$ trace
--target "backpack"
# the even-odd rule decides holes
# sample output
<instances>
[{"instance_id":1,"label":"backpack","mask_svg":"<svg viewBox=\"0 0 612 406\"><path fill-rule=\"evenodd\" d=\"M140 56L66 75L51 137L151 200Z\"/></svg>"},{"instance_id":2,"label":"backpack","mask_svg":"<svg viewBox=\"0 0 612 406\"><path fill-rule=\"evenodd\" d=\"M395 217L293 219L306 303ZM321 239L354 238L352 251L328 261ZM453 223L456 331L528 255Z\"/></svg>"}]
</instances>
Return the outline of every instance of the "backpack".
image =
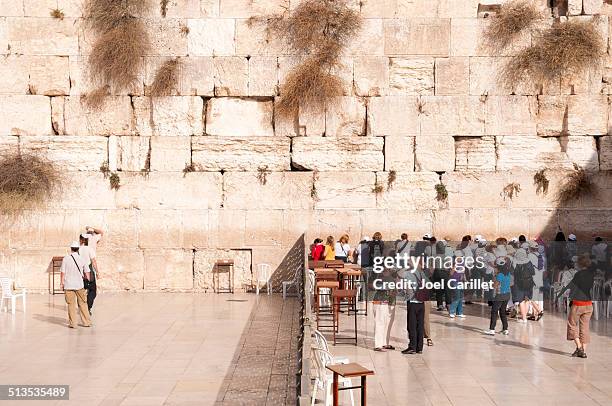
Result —
<instances>
[{"instance_id":1,"label":"backpack","mask_svg":"<svg viewBox=\"0 0 612 406\"><path fill-rule=\"evenodd\" d=\"M378 240L374 240L376 241L371 241L369 245L369 252L371 260L369 264L373 264L374 260L374 258L381 257L383 256L383 242Z\"/></svg>"},{"instance_id":2,"label":"backpack","mask_svg":"<svg viewBox=\"0 0 612 406\"><path fill-rule=\"evenodd\" d=\"M514 275L514 283L519 289L524 290L531 289L535 284L533 280L533 277L535 274L533 263L529 262L525 264L517 264L515 268Z\"/></svg>"}]
</instances>

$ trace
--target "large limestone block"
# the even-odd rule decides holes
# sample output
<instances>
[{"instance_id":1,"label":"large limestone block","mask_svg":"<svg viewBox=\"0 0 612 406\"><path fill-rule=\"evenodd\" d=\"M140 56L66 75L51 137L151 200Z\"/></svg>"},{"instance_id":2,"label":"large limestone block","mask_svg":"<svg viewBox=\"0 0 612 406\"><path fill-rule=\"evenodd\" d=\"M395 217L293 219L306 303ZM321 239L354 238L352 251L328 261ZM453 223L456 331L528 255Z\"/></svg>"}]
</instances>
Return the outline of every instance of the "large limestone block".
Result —
<instances>
[{"instance_id":1,"label":"large limestone block","mask_svg":"<svg viewBox=\"0 0 612 406\"><path fill-rule=\"evenodd\" d=\"M115 205L115 201L114 192L110 189L108 180L104 178L103 174L98 171L94 172L84 172L80 174L68 175L68 179L64 183L60 192L44 206L49 209L86 210L114 209Z\"/></svg>"},{"instance_id":2,"label":"large limestone block","mask_svg":"<svg viewBox=\"0 0 612 406\"><path fill-rule=\"evenodd\" d=\"M353 97L339 97L331 101L327 106L325 118L325 134L329 137L352 136L365 135L366 129L366 111L365 100Z\"/></svg>"},{"instance_id":3,"label":"large limestone block","mask_svg":"<svg viewBox=\"0 0 612 406\"><path fill-rule=\"evenodd\" d=\"M107 160L107 151L108 139L105 137L89 136L33 136L29 137L21 137L20 144L22 151L26 151L40 155L58 164L61 168L72 171L98 171L103 162Z\"/></svg>"},{"instance_id":4,"label":"large limestone block","mask_svg":"<svg viewBox=\"0 0 612 406\"><path fill-rule=\"evenodd\" d=\"M367 114L368 112L368 134L377 136L384 135L419 135L419 127L418 98L414 96L387 96L369 98Z\"/></svg>"},{"instance_id":5,"label":"large limestone block","mask_svg":"<svg viewBox=\"0 0 612 406\"><path fill-rule=\"evenodd\" d=\"M22 1L8 0L0 0L0 15L2 16L11 17L16 16L14 17L24 16L24 6Z\"/></svg>"},{"instance_id":6,"label":"large limestone block","mask_svg":"<svg viewBox=\"0 0 612 406\"><path fill-rule=\"evenodd\" d=\"M356 96L382 96L387 94L389 83L389 58L381 56L364 56L362 57L355 57L353 66L354 74L354 88Z\"/></svg>"},{"instance_id":7,"label":"large limestone block","mask_svg":"<svg viewBox=\"0 0 612 406\"><path fill-rule=\"evenodd\" d=\"M482 42L484 27L485 24L482 19L468 18L452 18L450 24L450 55L455 56L482 56L487 53L483 49Z\"/></svg>"},{"instance_id":8,"label":"large limestone block","mask_svg":"<svg viewBox=\"0 0 612 406\"><path fill-rule=\"evenodd\" d=\"M383 22L385 51L385 55L419 55L442 56L449 56L449 50L451 30L451 19L388 19Z\"/></svg>"},{"instance_id":9,"label":"large limestone block","mask_svg":"<svg viewBox=\"0 0 612 406\"><path fill-rule=\"evenodd\" d=\"M355 37L351 39L349 44L347 44L347 54L352 55L370 56L377 55L385 55L384 40L384 34L383 19L363 19L361 28L357 33Z\"/></svg>"},{"instance_id":10,"label":"large limestone block","mask_svg":"<svg viewBox=\"0 0 612 406\"><path fill-rule=\"evenodd\" d=\"M431 233L432 219L432 212L425 210L414 210L398 208L390 208L388 209L366 209L361 211L362 232L356 241L360 241L363 237L367 236L371 238L376 231L382 233L383 241L394 241L400 238L402 233L407 233L410 241L418 241L426 233Z\"/></svg>"},{"instance_id":11,"label":"large limestone block","mask_svg":"<svg viewBox=\"0 0 612 406\"><path fill-rule=\"evenodd\" d=\"M191 56L184 58L180 58L179 94L184 95L211 96L214 94L214 69L213 58L209 57L202 57Z\"/></svg>"},{"instance_id":12,"label":"large limestone block","mask_svg":"<svg viewBox=\"0 0 612 406\"><path fill-rule=\"evenodd\" d=\"M104 248L112 249L127 248L135 249L139 247L139 235L140 221L139 219L140 211L135 209L116 209L114 210L109 210L105 212L105 220L103 225L106 236L103 243Z\"/></svg>"},{"instance_id":13,"label":"large limestone block","mask_svg":"<svg viewBox=\"0 0 612 406\"><path fill-rule=\"evenodd\" d=\"M292 139L292 162L294 166L306 169L324 171L345 171L349 170L360 171L371 171L382 170L384 166L384 160L383 147L384 141L382 137L369 137L341 137L337 138L327 137L296 137Z\"/></svg>"},{"instance_id":14,"label":"large limestone block","mask_svg":"<svg viewBox=\"0 0 612 406\"><path fill-rule=\"evenodd\" d=\"M0 93L5 94L29 94L29 65L30 57L22 55L8 55L0 60Z\"/></svg>"},{"instance_id":15,"label":"large limestone block","mask_svg":"<svg viewBox=\"0 0 612 406\"><path fill-rule=\"evenodd\" d=\"M587 147L584 143L574 137L543 138L536 136L506 136L502 137L496 137L497 149L497 170L506 170L517 169L532 170L536 171L544 168L557 169L573 169L574 158L577 164L591 166L597 159L597 152L595 148L591 149L590 154L594 158L590 160L584 158L588 150L576 153L575 143L579 143L579 148Z\"/></svg>"},{"instance_id":16,"label":"large limestone block","mask_svg":"<svg viewBox=\"0 0 612 406\"><path fill-rule=\"evenodd\" d=\"M191 139L188 137L151 137L151 149L150 170L155 171L178 172L182 172L187 165L191 163Z\"/></svg>"},{"instance_id":17,"label":"large limestone block","mask_svg":"<svg viewBox=\"0 0 612 406\"><path fill-rule=\"evenodd\" d=\"M442 238L448 238L452 241L460 241L462 237L468 233L472 235L479 234L492 241L498 236L497 215L497 209L477 209L473 210L460 208L461 209L449 209L436 211L433 217L432 228L432 233L436 236L442 236Z\"/></svg>"},{"instance_id":18,"label":"large limestone block","mask_svg":"<svg viewBox=\"0 0 612 406\"><path fill-rule=\"evenodd\" d=\"M182 136L199 135L203 134L203 101L201 97L190 96L170 97L133 97L134 112L136 123L136 130L138 134L146 136L154 135L163 136Z\"/></svg>"},{"instance_id":19,"label":"large limestone block","mask_svg":"<svg viewBox=\"0 0 612 406\"><path fill-rule=\"evenodd\" d=\"M229 247L240 248L245 247L246 213L246 210L235 210L224 209L220 210L213 210L209 211L209 234L210 232L208 247Z\"/></svg>"},{"instance_id":20,"label":"large limestone block","mask_svg":"<svg viewBox=\"0 0 612 406\"><path fill-rule=\"evenodd\" d=\"M465 135L469 136L484 135L485 129L485 105L479 96L423 96L421 99L423 114L420 115L420 130L422 135Z\"/></svg>"},{"instance_id":21,"label":"large limestone block","mask_svg":"<svg viewBox=\"0 0 612 406\"><path fill-rule=\"evenodd\" d=\"M384 151L385 171L413 171L414 169L415 158L414 154L415 142L415 137L405 136L386 136L384 143Z\"/></svg>"},{"instance_id":22,"label":"large limestone block","mask_svg":"<svg viewBox=\"0 0 612 406\"><path fill-rule=\"evenodd\" d=\"M290 209L294 210L303 209L311 209L313 204L311 193L313 182L313 175L309 172L268 172L264 168L256 172L226 172L223 176L224 208L231 209Z\"/></svg>"},{"instance_id":23,"label":"large limestone block","mask_svg":"<svg viewBox=\"0 0 612 406\"><path fill-rule=\"evenodd\" d=\"M75 234L78 234L80 228L79 221L78 211L74 210L62 210L58 211L46 211L44 216L41 217L42 227L42 243L43 247L65 248L70 242L74 240Z\"/></svg>"},{"instance_id":24,"label":"large limestone block","mask_svg":"<svg viewBox=\"0 0 612 406\"><path fill-rule=\"evenodd\" d=\"M459 137L455 138L455 170L462 172L465 171L495 171L496 165L496 161L495 138L490 136L483 137Z\"/></svg>"},{"instance_id":25,"label":"large limestone block","mask_svg":"<svg viewBox=\"0 0 612 406\"><path fill-rule=\"evenodd\" d=\"M597 149L597 144L595 138L583 136L570 136L568 137L564 137L560 140L561 142L562 148L566 153L570 161L583 168L594 171L599 171L599 163Z\"/></svg>"},{"instance_id":26,"label":"large limestone block","mask_svg":"<svg viewBox=\"0 0 612 406\"><path fill-rule=\"evenodd\" d=\"M303 105L299 107L297 122L299 134L301 136L323 136L326 130L325 113L324 109L319 108L309 105Z\"/></svg>"},{"instance_id":27,"label":"large limestone block","mask_svg":"<svg viewBox=\"0 0 612 406\"><path fill-rule=\"evenodd\" d=\"M214 74L215 88L215 96L246 96L248 93L249 69L249 60L244 57L217 57L213 59L215 75Z\"/></svg>"},{"instance_id":28,"label":"large limestone block","mask_svg":"<svg viewBox=\"0 0 612 406\"><path fill-rule=\"evenodd\" d=\"M62 95L68 94L70 88L70 84L68 70L68 57L42 56L14 55L9 55L0 62L0 93L19 94Z\"/></svg>"},{"instance_id":29,"label":"large limestone block","mask_svg":"<svg viewBox=\"0 0 612 406\"><path fill-rule=\"evenodd\" d=\"M421 59L413 58L390 58L389 69L389 94L407 94L430 95L434 94L434 58Z\"/></svg>"},{"instance_id":30,"label":"large limestone block","mask_svg":"<svg viewBox=\"0 0 612 406\"><path fill-rule=\"evenodd\" d=\"M315 219L309 231L312 230L307 241L309 243L318 237L324 239L328 236L336 237L336 239L343 234L349 234L349 244L354 247L356 242L360 241L362 235L362 216L363 210L333 209L326 209L322 210L315 210L313 213L313 219Z\"/></svg>"},{"instance_id":31,"label":"large limestone block","mask_svg":"<svg viewBox=\"0 0 612 406\"><path fill-rule=\"evenodd\" d=\"M248 62L248 96L275 96L278 92L278 61L276 57L270 57L257 56L249 58Z\"/></svg>"},{"instance_id":32,"label":"large limestone block","mask_svg":"<svg viewBox=\"0 0 612 406\"><path fill-rule=\"evenodd\" d=\"M459 2L455 0L439 0L438 7L438 16L441 18L474 18L477 14L479 4L482 0L465 0Z\"/></svg>"},{"instance_id":33,"label":"large limestone block","mask_svg":"<svg viewBox=\"0 0 612 406\"><path fill-rule=\"evenodd\" d=\"M185 24L184 20L167 18L165 19L143 19L149 35L151 46L147 55L173 56L172 57L189 55L192 52L188 52L188 39L191 35L191 31L187 37L180 31ZM195 20L186 20L190 22Z\"/></svg>"},{"instance_id":34,"label":"large limestone block","mask_svg":"<svg viewBox=\"0 0 612 406\"><path fill-rule=\"evenodd\" d=\"M289 8L289 0L220 0L220 16L224 18L248 18L252 16L270 15L271 14L281 13Z\"/></svg>"},{"instance_id":35,"label":"large limestone block","mask_svg":"<svg viewBox=\"0 0 612 406\"><path fill-rule=\"evenodd\" d=\"M40 18L31 17L27 18L6 18L7 39L12 53L31 55L53 55L60 56L77 55L79 51L78 43L77 26L75 19L71 18L65 18L62 20L50 18Z\"/></svg>"},{"instance_id":36,"label":"large limestone block","mask_svg":"<svg viewBox=\"0 0 612 406\"><path fill-rule=\"evenodd\" d=\"M582 14L583 4L583 0L568 0L567 3L567 14L573 16L581 15Z\"/></svg>"},{"instance_id":37,"label":"large limestone block","mask_svg":"<svg viewBox=\"0 0 612 406\"><path fill-rule=\"evenodd\" d=\"M584 14L591 15L599 14L600 13L603 6L603 0L583 0L583 8Z\"/></svg>"},{"instance_id":38,"label":"large limestone block","mask_svg":"<svg viewBox=\"0 0 612 406\"><path fill-rule=\"evenodd\" d=\"M314 187L315 209L350 209L375 208L377 197L374 189L376 185L376 176L374 172L318 172L315 177Z\"/></svg>"},{"instance_id":39,"label":"large limestone block","mask_svg":"<svg viewBox=\"0 0 612 406\"><path fill-rule=\"evenodd\" d=\"M147 250L144 250L144 289L152 291L188 291L193 289L193 261L194 253L190 250L169 250L165 249L159 250Z\"/></svg>"},{"instance_id":40,"label":"large limestone block","mask_svg":"<svg viewBox=\"0 0 612 406\"><path fill-rule=\"evenodd\" d=\"M438 8L440 4L440 0L423 1L405 0L396 0L396 5L395 9L397 17L406 18L411 18L417 16L421 17L434 18L438 17Z\"/></svg>"},{"instance_id":41,"label":"large limestone block","mask_svg":"<svg viewBox=\"0 0 612 406\"><path fill-rule=\"evenodd\" d=\"M278 230L282 230L283 218L283 210L247 210L246 215L245 244L247 247L264 246L280 247L282 244L282 234Z\"/></svg>"},{"instance_id":42,"label":"large limestone block","mask_svg":"<svg viewBox=\"0 0 612 406\"><path fill-rule=\"evenodd\" d=\"M64 254L64 250L42 249L36 249L34 250L20 250L18 253L6 250L3 263L3 276L8 276L15 279L15 285L19 288L25 288L30 292L48 293L48 272L51 266L51 258L54 256Z\"/></svg>"},{"instance_id":43,"label":"large limestone block","mask_svg":"<svg viewBox=\"0 0 612 406\"><path fill-rule=\"evenodd\" d=\"M131 101L129 96L109 96L101 109L96 110L88 108L78 96L64 97L64 112L65 134L70 135L130 135L134 132L133 123L133 115Z\"/></svg>"},{"instance_id":44,"label":"large limestone block","mask_svg":"<svg viewBox=\"0 0 612 406\"><path fill-rule=\"evenodd\" d=\"M97 251L97 261L101 268L102 277L97 282L99 291L138 291L143 289L145 268L143 252L141 250L127 249L115 249L111 250L101 249Z\"/></svg>"},{"instance_id":45,"label":"large limestone block","mask_svg":"<svg viewBox=\"0 0 612 406\"><path fill-rule=\"evenodd\" d=\"M189 29L188 42L188 51L189 55L200 56L230 56L236 54L235 27L235 20L231 19L214 19L209 18L205 19L189 19L187 25Z\"/></svg>"},{"instance_id":46,"label":"large limestone block","mask_svg":"<svg viewBox=\"0 0 612 406\"><path fill-rule=\"evenodd\" d=\"M364 18L392 18L396 17L397 5L397 0L361 0L360 3L361 13Z\"/></svg>"},{"instance_id":47,"label":"large limestone block","mask_svg":"<svg viewBox=\"0 0 612 406\"><path fill-rule=\"evenodd\" d=\"M512 90L505 87L501 81L500 73L508 59L504 57L469 57L470 72L469 81L470 87L469 94L478 96L483 95L493 96L494 95L510 95Z\"/></svg>"},{"instance_id":48,"label":"large limestone block","mask_svg":"<svg viewBox=\"0 0 612 406\"><path fill-rule=\"evenodd\" d=\"M112 170L116 169L124 172L133 171L139 172L148 169L147 166L150 166L151 148L151 137L137 136L122 136L118 137L112 136L109 139L109 151L117 150L115 154L109 154L109 168ZM114 161L115 166L111 167Z\"/></svg>"},{"instance_id":49,"label":"large limestone block","mask_svg":"<svg viewBox=\"0 0 612 406\"><path fill-rule=\"evenodd\" d=\"M554 96L540 95L538 98L538 106L536 118L537 124L537 135L542 136L556 136L561 135L567 132L568 98L564 96Z\"/></svg>"},{"instance_id":50,"label":"large limestone block","mask_svg":"<svg viewBox=\"0 0 612 406\"><path fill-rule=\"evenodd\" d=\"M27 249L41 249L44 247L43 240L43 216L45 215L43 211L36 212L32 211L24 215L19 216L9 221L3 221L0 226L4 236L2 245L2 249L9 248L17 250L16 252L21 252ZM0 265L4 267L0 273L4 273L9 270L4 266L9 264L2 263L2 257L0 253Z\"/></svg>"},{"instance_id":51,"label":"large limestone block","mask_svg":"<svg viewBox=\"0 0 612 406\"><path fill-rule=\"evenodd\" d=\"M139 211L139 248L155 248L160 249L183 248L182 227L183 220L181 211L175 210L145 209Z\"/></svg>"},{"instance_id":52,"label":"large limestone block","mask_svg":"<svg viewBox=\"0 0 612 406\"><path fill-rule=\"evenodd\" d=\"M208 101L206 109L206 131L207 135L238 137L250 137L273 136L274 132L272 124L273 120L273 102L247 99L229 98L213 98Z\"/></svg>"},{"instance_id":53,"label":"large limestone block","mask_svg":"<svg viewBox=\"0 0 612 406\"><path fill-rule=\"evenodd\" d=\"M51 119L51 103L49 98L44 96L24 95L13 95L11 96L0 96L0 134L7 135L45 135L52 134Z\"/></svg>"},{"instance_id":54,"label":"large limestone block","mask_svg":"<svg viewBox=\"0 0 612 406\"><path fill-rule=\"evenodd\" d=\"M432 171L430 172L441 171L453 171L455 168L455 142L453 136L429 136L425 137L416 137L415 150L415 170L423 172Z\"/></svg>"},{"instance_id":55,"label":"large limestone block","mask_svg":"<svg viewBox=\"0 0 612 406\"><path fill-rule=\"evenodd\" d=\"M567 122L568 130L570 135L604 135L608 133L608 124L609 106L607 96L603 95L569 95Z\"/></svg>"},{"instance_id":56,"label":"large limestone block","mask_svg":"<svg viewBox=\"0 0 612 406\"><path fill-rule=\"evenodd\" d=\"M206 171L256 171L261 167L266 167L271 171L284 171L290 169L290 139L285 137L247 137L249 138L204 136L202 137L192 137L192 161L198 169Z\"/></svg>"},{"instance_id":57,"label":"large limestone block","mask_svg":"<svg viewBox=\"0 0 612 406\"><path fill-rule=\"evenodd\" d=\"M599 163L601 171L612 170L612 136L606 136L599 139Z\"/></svg>"},{"instance_id":58,"label":"large limestone block","mask_svg":"<svg viewBox=\"0 0 612 406\"><path fill-rule=\"evenodd\" d=\"M210 211L204 208L205 209L185 209L181 210L183 222L183 247L191 249L211 246L210 245L209 241L211 237L210 232L211 228L209 223L210 219Z\"/></svg>"},{"instance_id":59,"label":"large limestone block","mask_svg":"<svg viewBox=\"0 0 612 406\"><path fill-rule=\"evenodd\" d=\"M280 38L276 36L268 34L266 30L266 24L254 22L249 19L240 19L236 20L236 54L243 56L251 55L252 56L273 56L286 55L290 52Z\"/></svg>"},{"instance_id":60,"label":"large limestone block","mask_svg":"<svg viewBox=\"0 0 612 406\"><path fill-rule=\"evenodd\" d=\"M377 207L381 208L401 210L424 210L437 208L435 185L440 182L437 174L432 172L409 172L399 171L395 173L395 178L390 189L389 186L389 178L390 174L387 172L378 172L376 175L376 180L379 185L383 186L384 192L377 194Z\"/></svg>"},{"instance_id":61,"label":"large limestone block","mask_svg":"<svg viewBox=\"0 0 612 406\"><path fill-rule=\"evenodd\" d=\"M146 176L139 174L120 173L121 187L116 193L116 202L118 207L123 208L157 209L217 208L221 207L222 199L222 177L220 173L213 173L201 172L184 174L176 173L170 173L152 172Z\"/></svg>"},{"instance_id":62,"label":"large limestone block","mask_svg":"<svg viewBox=\"0 0 612 406\"><path fill-rule=\"evenodd\" d=\"M510 202L504 199L502 192L503 188L510 182L511 182L505 172L449 172L442 175L441 181L446 187L448 194L448 208L452 209L457 208L463 208L468 209L473 207L486 208L496 208L509 206ZM528 185L521 185L524 187Z\"/></svg>"},{"instance_id":63,"label":"large limestone block","mask_svg":"<svg viewBox=\"0 0 612 406\"><path fill-rule=\"evenodd\" d=\"M527 96L489 96L486 100L485 134L490 135L536 135L537 131L537 122L536 118L537 110L537 101L535 97Z\"/></svg>"},{"instance_id":64,"label":"large limestone block","mask_svg":"<svg viewBox=\"0 0 612 406\"><path fill-rule=\"evenodd\" d=\"M468 93L470 85L470 73L469 58L465 57L453 57L449 58L435 58L435 95L459 95Z\"/></svg>"},{"instance_id":65,"label":"large limestone block","mask_svg":"<svg viewBox=\"0 0 612 406\"><path fill-rule=\"evenodd\" d=\"M245 291L248 287L252 286L253 280L251 250L220 249L212 249L196 250L194 258L194 289L212 292L217 288L217 276L213 285L213 270L217 261L222 260L234 260L234 276L233 283L236 291ZM228 273L221 273L219 276L219 284L222 290L228 286Z\"/></svg>"}]
</instances>

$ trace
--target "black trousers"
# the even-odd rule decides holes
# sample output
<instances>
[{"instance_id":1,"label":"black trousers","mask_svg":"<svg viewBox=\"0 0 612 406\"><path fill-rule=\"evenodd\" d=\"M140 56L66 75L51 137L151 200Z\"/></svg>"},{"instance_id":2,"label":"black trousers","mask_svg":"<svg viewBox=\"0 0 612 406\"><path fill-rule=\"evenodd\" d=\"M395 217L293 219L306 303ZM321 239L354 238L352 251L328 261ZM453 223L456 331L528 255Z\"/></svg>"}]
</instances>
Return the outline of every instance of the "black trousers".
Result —
<instances>
[{"instance_id":1,"label":"black trousers","mask_svg":"<svg viewBox=\"0 0 612 406\"><path fill-rule=\"evenodd\" d=\"M447 282L450 276L448 271L440 269L435 269L432 276L432 282L444 282L443 287L435 290L436 303L439 308L445 304L449 307L452 300L451 298L450 291L447 287Z\"/></svg>"},{"instance_id":2,"label":"black trousers","mask_svg":"<svg viewBox=\"0 0 612 406\"><path fill-rule=\"evenodd\" d=\"M95 273L92 266L90 266L90 275L91 279L87 294L87 299L88 309L91 310L93 306L94 302L95 299L97 295L97 291L96 278Z\"/></svg>"},{"instance_id":3,"label":"black trousers","mask_svg":"<svg viewBox=\"0 0 612 406\"><path fill-rule=\"evenodd\" d=\"M407 321L409 337L409 343L408 348L418 351L423 351L424 329L424 317L425 307L424 303L414 303L408 302L407 307Z\"/></svg>"},{"instance_id":4,"label":"black trousers","mask_svg":"<svg viewBox=\"0 0 612 406\"><path fill-rule=\"evenodd\" d=\"M495 330L498 314L501 319L502 323L502 329L507 331L508 327L508 321L506 311L507 303L510 297L508 293L505 295L497 295L493 301L493 304L491 308L490 325L490 330Z\"/></svg>"}]
</instances>

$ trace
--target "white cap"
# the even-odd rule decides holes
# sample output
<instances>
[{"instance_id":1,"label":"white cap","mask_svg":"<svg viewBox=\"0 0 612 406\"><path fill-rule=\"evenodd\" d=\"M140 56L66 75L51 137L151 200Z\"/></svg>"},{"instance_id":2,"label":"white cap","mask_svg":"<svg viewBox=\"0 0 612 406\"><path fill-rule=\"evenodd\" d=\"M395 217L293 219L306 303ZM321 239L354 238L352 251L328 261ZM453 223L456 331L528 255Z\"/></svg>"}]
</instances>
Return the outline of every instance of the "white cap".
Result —
<instances>
[{"instance_id":1,"label":"white cap","mask_svg":"<svg viewBox=\"0 0 612 406\"><path fill-rule=\"evenodd\" d=\"M506 260L505 257L498 257L495 262L497 266L504 266L506 264Z\"/></svg>"},{"instance_id":2,"label":"white cap","mask_svg":"<svg viewBox=\"0 0 612 406\"><path fill-rule=\"evenodd\" d=\"M363 237L361 241L365 241L367 242L371 241L371 237L367 236Z\"/></svg>"},{"instance_id":3,"label":"white cap","mask_svg":"<svg viewBox=\"0 0 612 406\"><path fill-rule=\"evenodd\" d=\"M530 248L535 249L539 248L539 246L538 242L534 241L531 241L528 243Z\"/></svg>"},{"instance_id":4,"label":"white cap","mask_svg":"<svg viewBox=\"0 0 612 406\"><path fill-rule=\"evenodd\" d=\"M477 235L474 237L474 241L478 242L485 239L483 237L482 235Z\"/></svg>"},{"instance_id":5,"label":"white cap","mask_svg":"<svg viewBox=\"0 0 612 406\"><path fill-rule=\"evenodd\" d=\"M79 235L81 236L80 237L84 239L89 239L90 237L90 235L88 234L83 233Z\"/></svg>"},{"instance_id":6,"label":"white cap","mask_svg":"<svg viewBox=\"0 0 612 406\"><path fill-rule=\"evenodd\" d=\"M70 246L70 248L80 248L80 246L79 242L75 241L73 241Z\"/></svg>"},{"instance_id":7,"label":"white cap","mask_svg":"<svg viewBox=\"0 0 612 406\"><path fill-rule=\"evenodd\" d=\"M431 239L432 237L432 235L428 233L424 234L422 238L425 239Z\"/></svg>"},{"instance_id":8,"label":"white cap","mask_svg":"<svg viewBox=\"0 0 612 406\"><path fill-rule=\"evenodd\" d=\"M522 243L520 247L524 249L528 249L530 246L531 245L527 242L523 242L525 243Z\"/></svg>"},{"instance_id":9,"label":"white cap","mask_svg":"<svg viewBox=\"0 0 612 406\"><path fill-rule=\"evenodd\" d=\"M575 234L571 234L568 236L568 240L572 241L576 241L577 239L576 235Z\"/></svg>"}]
</instances>

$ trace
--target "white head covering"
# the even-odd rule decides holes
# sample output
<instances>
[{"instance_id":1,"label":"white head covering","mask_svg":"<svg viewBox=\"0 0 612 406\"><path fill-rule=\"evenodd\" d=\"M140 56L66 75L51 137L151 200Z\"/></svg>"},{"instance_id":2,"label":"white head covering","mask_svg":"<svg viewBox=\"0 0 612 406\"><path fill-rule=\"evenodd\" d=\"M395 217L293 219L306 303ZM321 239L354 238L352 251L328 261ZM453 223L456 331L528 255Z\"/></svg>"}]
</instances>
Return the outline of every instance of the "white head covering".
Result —
<instances>
[{"instance_id":1,"label":"white head covering","mask_svg":"<svg viewBox=\"0 0 612 406\"><path fill-rule=\"evenodd\" d=\"M80 248L80 246L79 242L75 241L73 241L70 246L70 248Z\"/></svg>"},{"instance_id":2,"label":"white head covering","mask_svg":"<svg viewBox=\"0 0 612 406\"><path fill-rule=\"evenodd\" d=\"M517 250L516 251L514 255L514 261L513 261L515 265L524 264L526 264L530 262L526 249L521 248Z\"/></svg>"},{"instance_id":3,"label":"white head covering","mask_svg":"<svg viewBox=\"0 0 612 406\"><path fill-rule=\"evenodd\" d=\"M570 241L576 241L577 239L576 235L574 234L569 234L568 239Z\"/></svg>"}]
</instances>

